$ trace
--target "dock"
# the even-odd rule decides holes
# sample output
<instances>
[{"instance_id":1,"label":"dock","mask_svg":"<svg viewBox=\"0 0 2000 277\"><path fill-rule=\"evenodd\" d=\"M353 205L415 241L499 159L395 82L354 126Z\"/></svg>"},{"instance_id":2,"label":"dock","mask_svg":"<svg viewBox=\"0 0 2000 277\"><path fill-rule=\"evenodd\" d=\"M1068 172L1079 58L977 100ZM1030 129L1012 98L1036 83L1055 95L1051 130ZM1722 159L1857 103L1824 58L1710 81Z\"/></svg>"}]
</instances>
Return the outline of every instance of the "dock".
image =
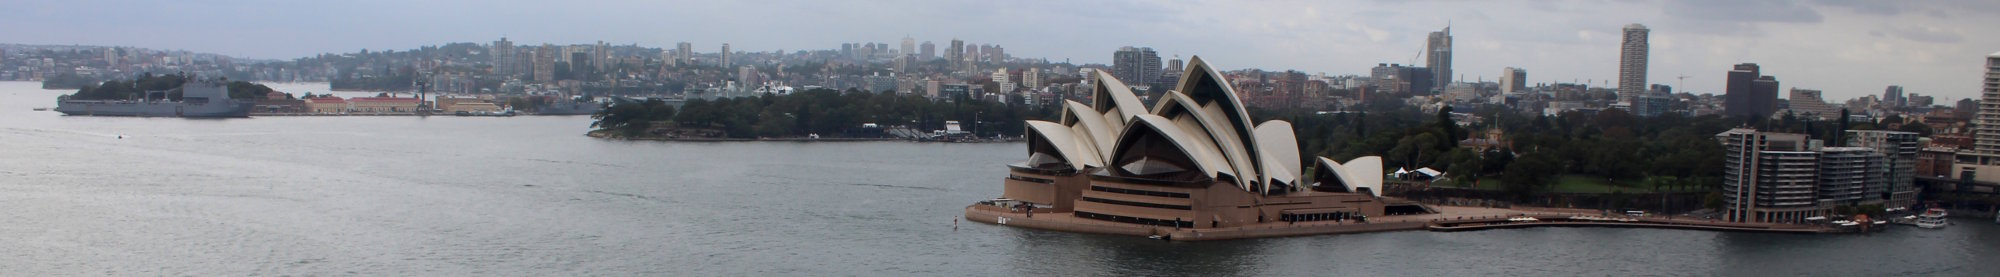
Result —
<instances>
[{"instance_id":1,"label":"dock","mask_svg":"<svg viewBox=\"0 0 2000 277\"><path fill-rule=\"evenodd\" d=\"M1036 213L1032 215L989 205L967 206L965 217L971 221L1027 228L1059 231L1166 238L1171 240L1196 241L1406 231L1455 232L1514 228L1569 227L1643 228L1741 232L1811 234L1844 232L1840 229L1811 225L1760 223L1741 223L1689 218L1609 216L1598 213L1548 210L1524 210L1455 206L1433 206L1439 213L1383 216L1360 222L1315 221L1311 222L1265 222L1236 227L1210 228L1182 228L1114 222L1076 217L1069 213Z\"/></svg>"}]
</instances>

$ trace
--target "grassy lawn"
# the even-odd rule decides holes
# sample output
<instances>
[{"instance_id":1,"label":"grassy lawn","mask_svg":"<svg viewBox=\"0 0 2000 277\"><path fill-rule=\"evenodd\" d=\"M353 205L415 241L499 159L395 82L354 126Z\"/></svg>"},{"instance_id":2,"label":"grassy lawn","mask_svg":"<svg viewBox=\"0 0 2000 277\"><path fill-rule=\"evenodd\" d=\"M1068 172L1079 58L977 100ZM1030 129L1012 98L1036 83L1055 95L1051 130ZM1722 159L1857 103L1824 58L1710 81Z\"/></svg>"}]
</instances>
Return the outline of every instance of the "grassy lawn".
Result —
<instances>
[{"instance_id":1,"label":"grassy lawn","mask_svg":"<svg viewBox=\"0 0 2000 277\"><path fill-rule=\"evenodd\" d=\"M1621 191L1625 193L1648 193L1653 192L1652 187L1642 185L1645 181L1639 180L1626 181L1608 180L1604 178L1586 175L1566 175L1557 176L1551 189L1553 192L1568 193L1611 193L1615 191ZM1495 177L1488 177L1481 180L1476 186L1469 183L1460 185L1448 184L1444 182L1433 183L1434 186L1468 188L1490 190L1500 190L1504 185ZM1691 187L1680 191L1697 191L1703 188ZM1674 188L1662 188L1663 191L1676 192Z\"/></svg>"}]
</instances>

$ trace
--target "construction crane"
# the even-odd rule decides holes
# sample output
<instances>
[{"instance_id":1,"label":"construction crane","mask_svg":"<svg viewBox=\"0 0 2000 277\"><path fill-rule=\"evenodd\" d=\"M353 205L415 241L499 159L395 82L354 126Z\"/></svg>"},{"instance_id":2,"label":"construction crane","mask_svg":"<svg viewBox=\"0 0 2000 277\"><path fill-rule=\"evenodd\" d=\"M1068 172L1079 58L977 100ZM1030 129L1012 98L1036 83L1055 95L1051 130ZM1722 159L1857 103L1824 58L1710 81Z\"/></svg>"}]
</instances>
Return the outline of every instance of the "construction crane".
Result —
<instances>
[{"instance_id":1,"label":"construction crane","mask_svg":"<svg viewBox=\"0 0 2000 277\"><path fill-rule=\"evenodd\" d=\"M1681 75L1676 77L1678 80L1676 87L1682 89L1681 92L1686 92L1687 90L1685 86L1685 79L1692 77L1692 76L1685 75Z\"/></svg>"}]
</instances>

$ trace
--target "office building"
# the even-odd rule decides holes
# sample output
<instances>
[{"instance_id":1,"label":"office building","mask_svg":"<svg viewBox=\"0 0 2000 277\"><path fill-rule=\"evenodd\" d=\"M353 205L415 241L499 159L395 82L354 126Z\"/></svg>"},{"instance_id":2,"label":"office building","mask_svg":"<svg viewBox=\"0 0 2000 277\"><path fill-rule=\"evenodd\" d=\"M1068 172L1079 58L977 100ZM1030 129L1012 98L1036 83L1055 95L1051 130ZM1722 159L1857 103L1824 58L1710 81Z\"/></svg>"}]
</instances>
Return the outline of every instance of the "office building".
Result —
<instances>
[{"instance_id":1,"label":"office building","mask_svg":"<svg viewBox=\"0 0 2000 277\"><path fill-rule=\"evenodd\" d=\"M1734 65L1734 69L1728 72L1725 95L1724 108L1724 115L1731 116L1767 117L1777 110L1777 93L1778 83L1774 76L1761 75L1760 67L1753 62Z\"/></svg>"},{"instance_id":2,"label":"office building","mask_svg":"<svg viewBox=\"0 0 2000 277\"><path fill-rule=\"evenodd\" d=\"M918 57L923 61L928 61L937 58L936 53L936 45L930 41L926 41L921 44Z\"/></svg>"},{"instance_id":3,"label":"office building","mask_svg":"<svg viewBox=\"0 0 2000 277\"><path fill-rule=\"evenodd\" d=\"M1149 85L1153 83L1159 75L1162 68L1160 58L1152 48L1146 47L1134 47L1128 46L1119 49L1114 54L1112 73L1115 77L1130 84Z\"/></svg>"},{"instance_id":4,"label":"office building","mask_svg":"<svg viewBox=\"0 0 2000 277\"><path fill-rule=\"evenodd\" d=\"M1822 92L1819 90L1794 88L1789 91L1788 102L1790 106L1790 111L1797 117L1803 119L1834 120L1839 118L1840 108L1826 102L1822 96Z\"/></svg>"},{"instance_id":5,"label":"office building","mask_svg":"<svg viewBox=\"0 0 2000 277\"><path fill-rule=\"evenodd\" d=\"M958 65L964 60L965 45L964 41L953 38L950 43L944 54L948 62L952 65Z\"/></svg>"},{"instance_id":6,"label":"office building","mask_svg":"<svg viewBox=\"0 0 2000 277\"><path fill-rule=\"evenodd\" d=\"M1527 80L1527 74L1524 69L1509 67L1505 67L1501 75L1500 84L1500 88L1503 94L1512 94L1525 91L1525 84Z\"/></svg>"},{"instance_id":7,"label":"office building","mask_svg":"<svg viewBox=\"0 0 2000 277\"><path fill-rule=\"evenodd\" d=\"M914 39L907 36L902 39L899 50L896 54L899 56L914 55L916 50L916 43Z\"/></svg>"},{"instance_id":8,"label":"office building","mask_svg":"<svg viewBox=\"0 0 2000 277\"><path fill-rule=\"evenodd\" d=\"M1440 31L1430 33L1427 41L1426 48L1427 57L1425 66L1431 70L1431 75L1434 79L1429 87L1436 88L1444 88L1453 81L1452 68L1452 38L1449 26Z\"/></svg>"},{"instance_id":9,"label":"office building","mask_svg":"<svg viewBox=\"0 0 2000 277\"><path fill-rule=\"evenodd\" d=\"M1903 87L1896 85L1891 85L1886 88L1882 98L1884 105L1893 108L1905 107L1907 105L1908 101L1903 91Z\"/></svg>"},{"instance_id":10,"label":"office building","mask_svg":"<svg viewBox=\"0 0 2000 277\"><path fill-rule=\"evenodd\" d=\"M1632 24L1624 27L1621 54L1618 89L1617 93L1623 102L1629 102L1634 98L1644 93L1647 80L1647 67L1649 51L1649 29L1639 24Z\"/></svg>"}]
</instances>

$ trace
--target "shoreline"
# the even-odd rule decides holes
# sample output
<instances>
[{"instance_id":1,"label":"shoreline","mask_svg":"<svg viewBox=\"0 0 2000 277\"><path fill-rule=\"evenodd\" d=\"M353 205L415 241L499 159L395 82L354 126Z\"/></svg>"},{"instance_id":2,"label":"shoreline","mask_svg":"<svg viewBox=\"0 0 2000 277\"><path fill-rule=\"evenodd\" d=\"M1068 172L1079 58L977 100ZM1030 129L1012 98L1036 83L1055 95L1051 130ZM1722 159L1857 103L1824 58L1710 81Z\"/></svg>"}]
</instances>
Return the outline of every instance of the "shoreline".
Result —
<instances>
[{"instance_id":1,"label":"shoreline","mask_svg":"<svg viewBox=\"0 0 2000 277\"><path fill-rule=\"evenodd\" d=\"M1068 232L1151 237L1156 236L1169 240L1202 241L1406 231L1456 232L1498 229L1556 227L1597 227L1698 230L1704 231L1808 234L1837 233L1845 230L1817 226L1762 223L1740 223L1705 220L1646 217L1603 216L1583 213L1521 210L1458 206L1435 206L1441 212L1432 214L1386 216L1370 219L1364 223L1342 222L1266 222L1246 226L1214 228L1181 228L1113 222L1080 218L1068 212L1028 214L995 206L974 204L966 207L964 218L970 221L1013 227ZM1537 218L1537 222L1519 222L1519 218Z\"/></svg>"}]
</instances>

